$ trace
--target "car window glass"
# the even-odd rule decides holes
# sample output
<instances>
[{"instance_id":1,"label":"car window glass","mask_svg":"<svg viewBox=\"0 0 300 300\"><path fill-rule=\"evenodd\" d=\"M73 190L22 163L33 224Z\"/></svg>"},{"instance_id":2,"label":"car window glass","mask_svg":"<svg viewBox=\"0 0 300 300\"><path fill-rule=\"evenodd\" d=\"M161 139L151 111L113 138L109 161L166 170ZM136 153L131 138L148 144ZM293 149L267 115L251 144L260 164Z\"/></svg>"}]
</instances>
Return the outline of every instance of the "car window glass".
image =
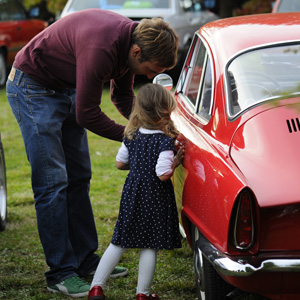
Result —
<instances>
[{"instance_id":1,"label":"car window glass","mask_svg":"<svg viewBox=\"0 0 300 300\"><path fill-rule=\"evenodd\" d=\"M189 66L190 72L189 81L187 84L186 93L185 93L187 97L194 106L196 105L200 84L206 54L206 50L203 44L199 38L198 40L197 47L195 47L193 55L193 60L192 58L191 63Z\"/></svg>"},{"instance_id":2,"label":"car window glass","mask_svg":"<svg viewBox=\"0 0 300 300\"><path fill-rule=\"evenodd\" d=\"M264 48L258 49L244 53L232 60L227 69L226 76L228 92L227 93L228 112L229 116L233 117L243 111L266 101L273 100L282 97L300 96L300 71L300 43L296 44L275 45Z\"/></svg>"},{"instance_id":3,"label":"car window glass","mask_svg":"<svg viewBox=\"0 0 300 300\"><path fill-rule=\"evenodd\" d=\"M22 6L18 1L12 0L3 0L5 1L0 1L0 19L1 21L20 20L25 20L26 18L26 14L23 7Z\"/></svg>"},{"instance_id":4,"label":"car window glass","mask_svg":"<svg viewBox=\"0 0 300 300\"><path fill-rule=\"evenodd\" d=\"M213 81L212 72L212 68L210 59L209 59L207 55L207 63L205 71L204 79L202 83L203 88L201 93L201 97L199 105L199 115L205 119L209 121L211 113L212 95L212 85Z\"/></svg>"},{"instance_id":5,"label":"car window glass","mask_svg":"<svg viewBox=\"0 0 300 300\"><path fill-rule=\"evenodd\" d=\"M190 67L192 59L196 56L192 54L197 51L194 49L197 48L199 43L199 41L196 37L196 35L191 44L191 46L186 58L185 62L183 66L182 73L178 80L178 83L176 87L176 93L183 93L184 90L186 85L186 82L188 82L188 76L192 73Z\"/></svg>"}]
</instances>

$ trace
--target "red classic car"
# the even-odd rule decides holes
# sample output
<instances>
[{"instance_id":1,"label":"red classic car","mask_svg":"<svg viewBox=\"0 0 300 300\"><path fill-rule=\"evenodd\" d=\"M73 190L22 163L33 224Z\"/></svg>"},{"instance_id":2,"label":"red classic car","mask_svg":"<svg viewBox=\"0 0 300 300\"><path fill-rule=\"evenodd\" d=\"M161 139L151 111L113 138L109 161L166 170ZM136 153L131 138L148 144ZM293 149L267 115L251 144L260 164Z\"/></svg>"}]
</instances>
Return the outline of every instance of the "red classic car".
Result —
<instances>
[{"instance_id":1,"label":"red classic car","mask_svg":"<svg viewBox=\"0 0 300 300\"><path fill-rule=\"evenodd\" d=\"M30 19L28 10L27 12L21 1L17 0L0 0L0 88L4 85L6 81L8 68L11 66L18 51L32 38L41 31L49 24L41 20L35 19Z\"/></svg>"},{"instance_id":2,"label":"red classic car","mask_svg":"<svg viewBox=\"0 0 300 300\"><path fill-rule=\"evenodd\" d=\"M300 299L300 25L300 13L283 13L245 16L218 20L205 25L196 32L175 90L178 107L172 118L180 132L179 142L185 145L186 152L183 165L176 169L174 180L174 185L177 201L182 203L181 220L189 242L194 251L198 299L223 299L229 292L244 291L258 294L271 299Z\"/></svg>"}]
</instances>

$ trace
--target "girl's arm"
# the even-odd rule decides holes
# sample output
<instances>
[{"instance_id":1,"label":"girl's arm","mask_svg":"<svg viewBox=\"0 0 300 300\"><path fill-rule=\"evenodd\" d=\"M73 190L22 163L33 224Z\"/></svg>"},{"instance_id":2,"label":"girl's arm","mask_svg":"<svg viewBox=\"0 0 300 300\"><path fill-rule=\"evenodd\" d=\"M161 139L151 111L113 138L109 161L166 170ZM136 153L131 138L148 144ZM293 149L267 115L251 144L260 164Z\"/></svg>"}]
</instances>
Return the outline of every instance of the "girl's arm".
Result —
<instances>
[{"instance_id":1,"label":"girl's arm","mask_svg":"<svg viewBox=\"0 0 300 300\"><path fill-rule=\"evenodd\" d=\"M129 170L129 164L119 161L116 161L116 165L117 169L122 170Z\"/></svg>"},{"instance_id":2,"label":"girl's arm","mask_svg":"<svg viewBox=\"0 0 300 300\"><path fill-rule=\"evenodd\" d=\"M182 163L184 156L184 148L185 147L181 146L178 151L176 155L175 157L174 155L174 160L171 166L171 170L170 170L165 174L161 174L163 175L158 176L161 181L165 181L171 178L176 168L177 167Z\"/></svg>"},{"instance_id":3,"label":"girl's arm","mask_svg":"<svg viewBox=\"0 0 300 300\"><path fill-rule=\"evenodd\" d=\"M116 157L116 165L117 169L122 170L129 170L128 154L128 150L123 141L122 144L120 148Z\"/></svg>"}]
</instances>

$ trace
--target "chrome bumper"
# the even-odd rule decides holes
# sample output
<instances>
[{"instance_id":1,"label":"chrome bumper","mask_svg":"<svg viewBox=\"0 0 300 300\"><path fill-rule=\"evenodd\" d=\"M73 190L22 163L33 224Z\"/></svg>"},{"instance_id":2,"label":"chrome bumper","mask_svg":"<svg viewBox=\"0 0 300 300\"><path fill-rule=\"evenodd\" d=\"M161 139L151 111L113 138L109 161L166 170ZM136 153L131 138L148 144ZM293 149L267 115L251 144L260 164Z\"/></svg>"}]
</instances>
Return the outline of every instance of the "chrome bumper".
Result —
<instances>
[{"instance_id":1,"label":"chrome bumper","mask_svg":"<svg viewBox=\"0 0 300 300\"><path fill-rule=\"evenodd\" d=\"M236 257L228 256L221 252L210 243L201 233L199 239L197 243L198 249L209 261L215 268L219 273L225 276L235 276L239 277L248 276L252 275L257 272L300 272L300 259L290 258L292 259L284 258L286 259L278 258L270 258L266 259L262 257L256 256L242 256Z\"/></svg>"}]
</instances>

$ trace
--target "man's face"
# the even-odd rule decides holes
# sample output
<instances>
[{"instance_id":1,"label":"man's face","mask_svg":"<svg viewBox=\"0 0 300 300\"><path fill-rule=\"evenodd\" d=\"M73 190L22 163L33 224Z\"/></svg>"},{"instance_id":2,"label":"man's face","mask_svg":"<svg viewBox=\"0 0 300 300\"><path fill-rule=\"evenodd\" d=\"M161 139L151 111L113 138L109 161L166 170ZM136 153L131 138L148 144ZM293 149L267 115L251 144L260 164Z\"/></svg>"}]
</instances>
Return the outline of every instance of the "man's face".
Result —
<instances>
[{"instance_id":1,"label":"man's face","mask_svg":"<svg viewBox=\"0 0 300 300\"><path fill-rule=\"evenodd\" d=\"M162 67L161 67L151 61L147 61L141 62L139 61L141 53L141 49L138 46L134 45L131 49L129 55L128 62L129 60L129 67L130 71L134 74L145 75L149 79L151 79L158 74L162 73L167 69Z\"/></svg>"}]
</instances>

